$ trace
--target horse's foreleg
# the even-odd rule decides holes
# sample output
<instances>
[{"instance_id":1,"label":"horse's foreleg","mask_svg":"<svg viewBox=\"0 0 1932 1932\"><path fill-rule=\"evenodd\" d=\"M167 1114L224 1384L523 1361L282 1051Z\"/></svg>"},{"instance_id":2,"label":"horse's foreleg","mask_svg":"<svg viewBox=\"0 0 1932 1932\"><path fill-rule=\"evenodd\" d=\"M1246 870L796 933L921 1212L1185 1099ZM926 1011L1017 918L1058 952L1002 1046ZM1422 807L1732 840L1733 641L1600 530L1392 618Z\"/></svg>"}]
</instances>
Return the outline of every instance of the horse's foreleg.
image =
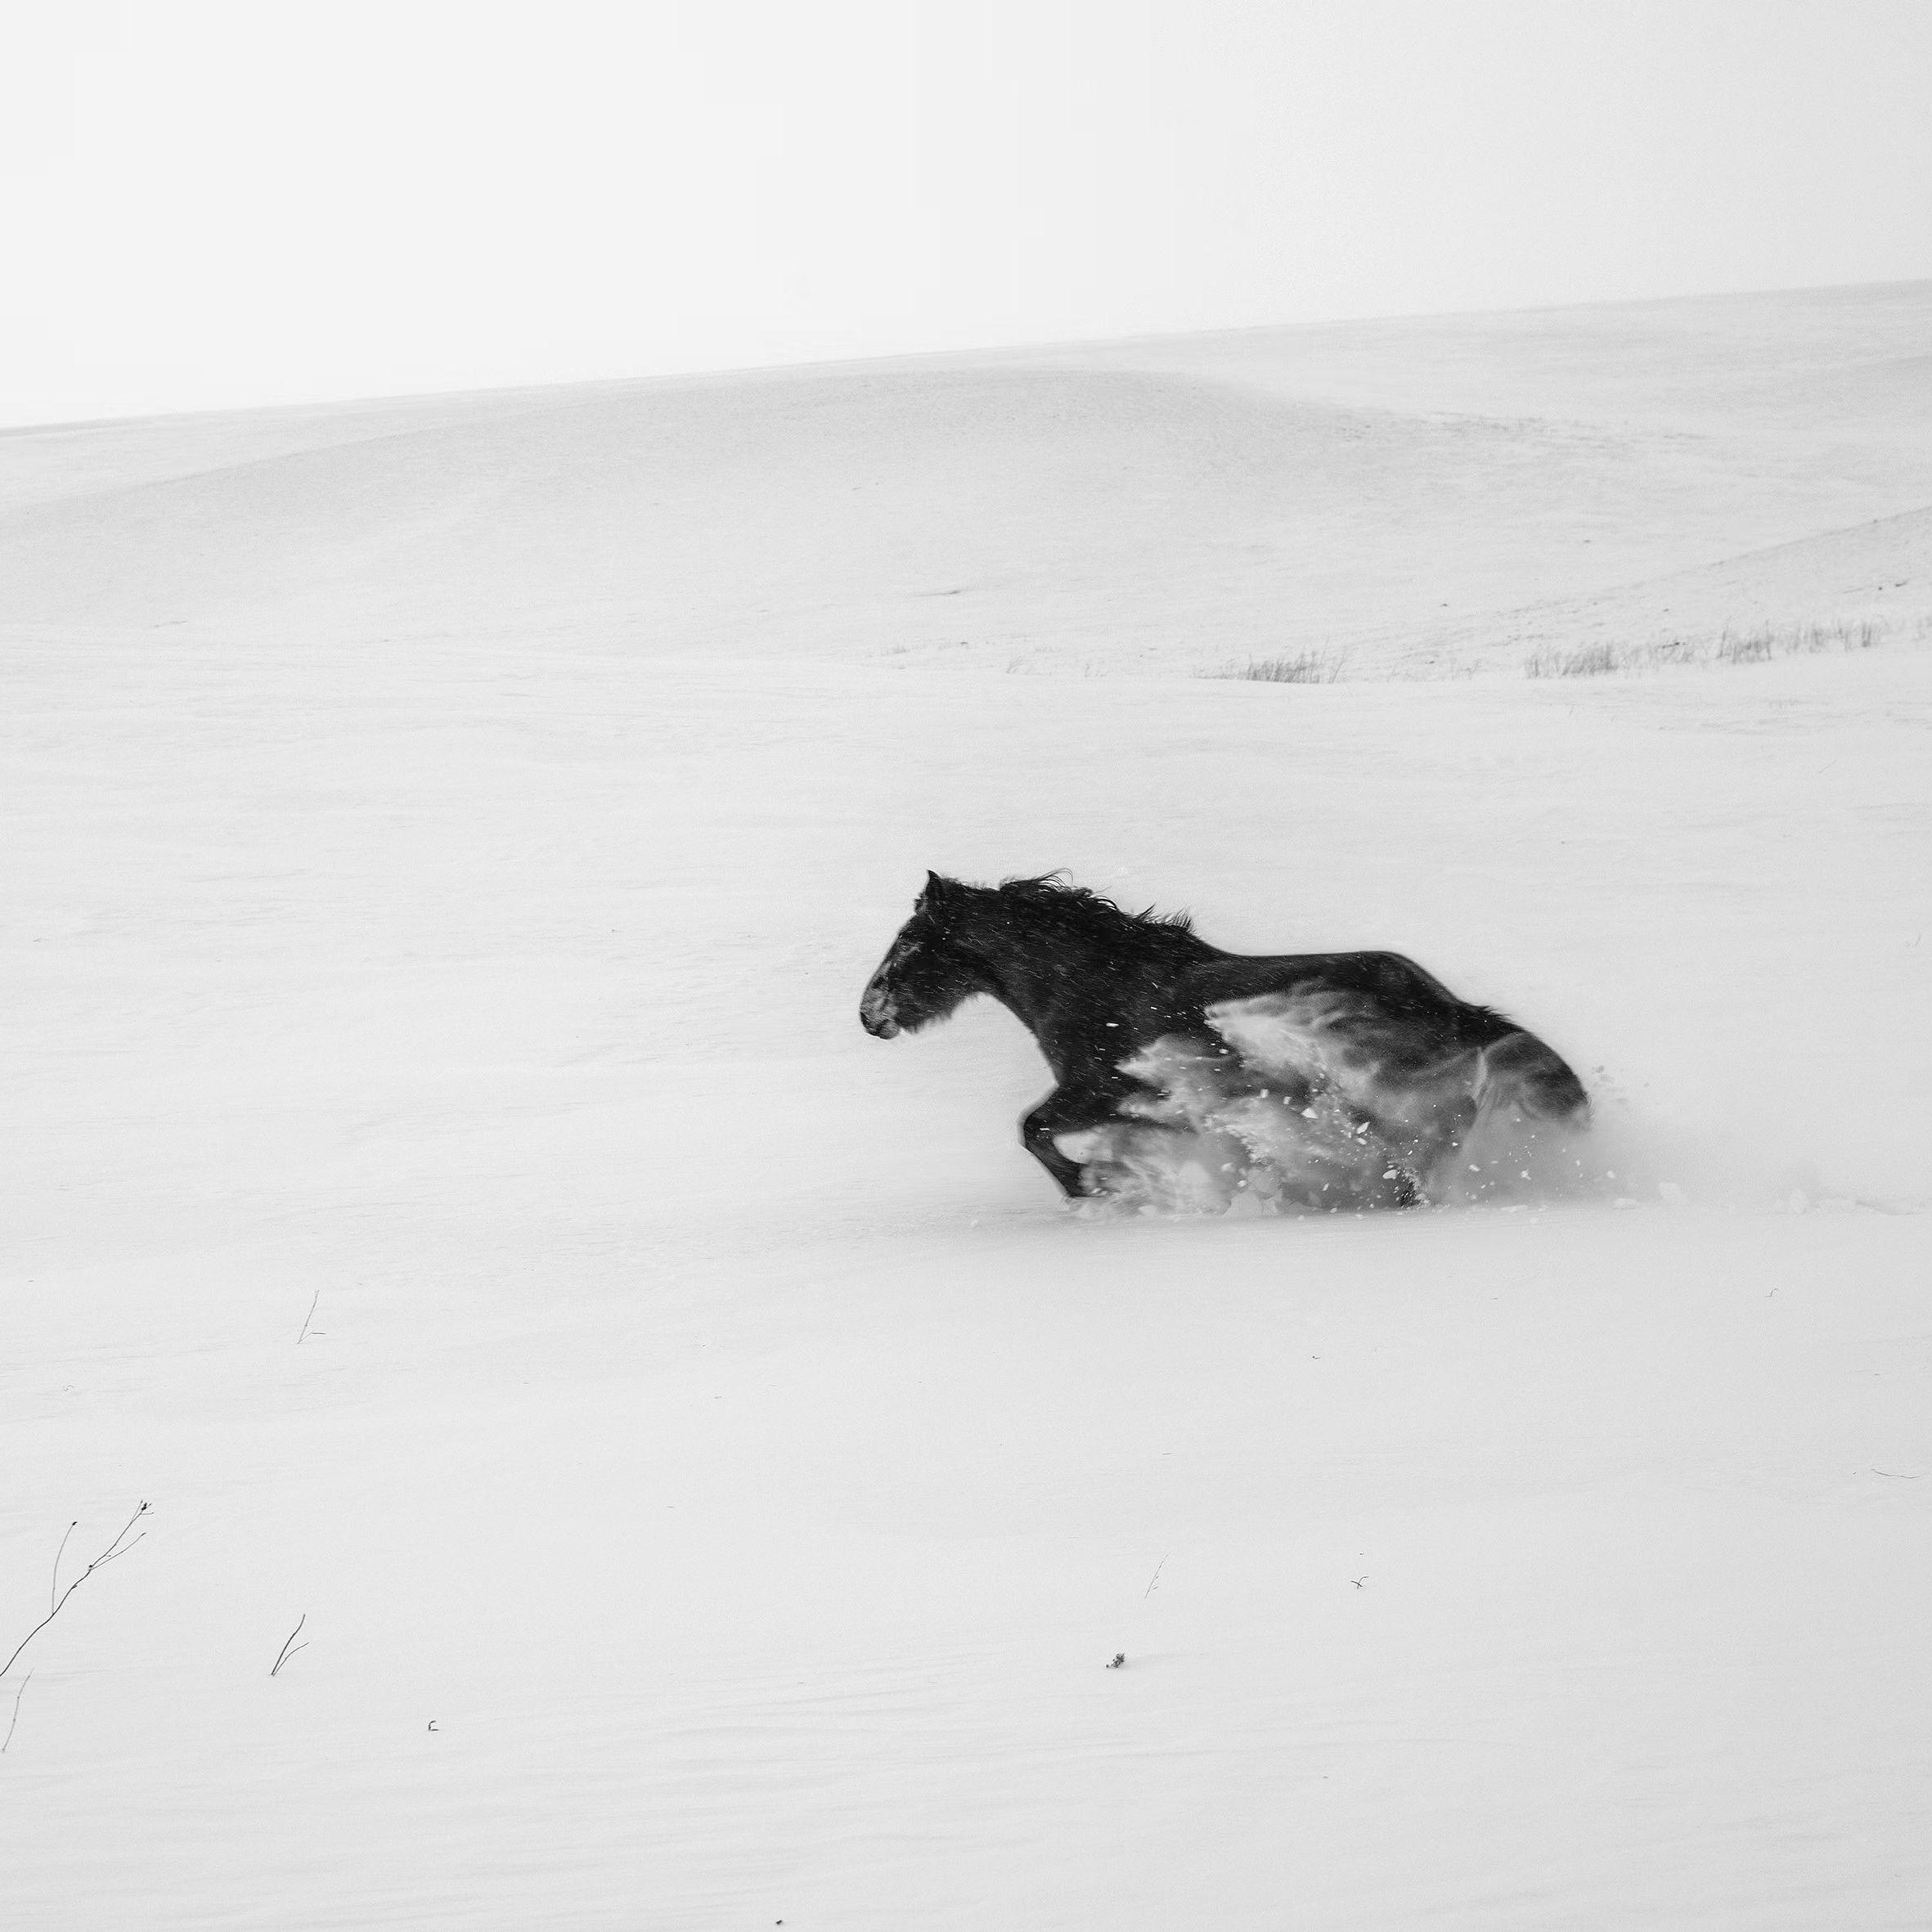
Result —
<instances>
[{"instance_id":1,"label":"horse's foreleg","mask_svg":"<svg viewBox=\"0 0 1932 1932\"><path fill-rule=\"evenodd\" d=\"M1112 1096L1099 1095L1075 1089L1059 1089L1024 1117L1021 1123L1022 1140L1027 1149L1046 1170L1068 1199L1085 1198L1082 1164L1069 1157L1055 1143L1058 1134L1092 1128L1114 1117L1114 1101Z\"/></svg>"}]
</instances>

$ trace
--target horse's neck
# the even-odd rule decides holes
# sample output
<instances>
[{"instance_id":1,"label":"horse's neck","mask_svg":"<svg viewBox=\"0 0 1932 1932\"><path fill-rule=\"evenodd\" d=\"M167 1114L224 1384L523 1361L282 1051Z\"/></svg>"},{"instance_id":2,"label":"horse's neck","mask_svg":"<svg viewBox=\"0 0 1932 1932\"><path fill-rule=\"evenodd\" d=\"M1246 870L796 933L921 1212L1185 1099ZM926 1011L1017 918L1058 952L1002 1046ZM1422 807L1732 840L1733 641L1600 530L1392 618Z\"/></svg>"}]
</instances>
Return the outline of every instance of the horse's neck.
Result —
<instances>
[{"instance_id":1,"label":"horse's neck","mask_svg":"<svg viewBox=\"0 0 1932 1932\"><path fill-rule=\"evenodd\" d=\"M1116 1003L1116 995L1147 978L1150 964L1108 945L1102 937L1049 929L1015 937L999 936L976 948L990 968L995 983L991 993L1025 1024L1051 1059L1059 1037L1085 1015Z\"/></svg>"}]
</instances>

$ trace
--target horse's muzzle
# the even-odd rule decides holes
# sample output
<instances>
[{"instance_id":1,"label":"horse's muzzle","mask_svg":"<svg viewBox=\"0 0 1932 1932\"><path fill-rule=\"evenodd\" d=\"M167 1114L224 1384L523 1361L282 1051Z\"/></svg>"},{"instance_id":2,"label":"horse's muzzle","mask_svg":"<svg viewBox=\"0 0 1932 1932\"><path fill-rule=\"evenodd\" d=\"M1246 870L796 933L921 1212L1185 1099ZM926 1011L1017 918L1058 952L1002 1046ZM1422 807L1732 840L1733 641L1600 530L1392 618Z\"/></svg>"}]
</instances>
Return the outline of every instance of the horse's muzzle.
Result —
<instances>
[{"instance_id":1,"label":"horse's muzzle","mask_svg":"<svg viewBox=\"0 0 1932 1932\"><path fill-rule=\"evenodd\" d=\"M875 1037L889 1040L897 1036L901 1030L896 1018L895 1003L887 995L874 987L869 987L862 1000L860 1016L865 1031Z\"/></svg>"}]
</instances>

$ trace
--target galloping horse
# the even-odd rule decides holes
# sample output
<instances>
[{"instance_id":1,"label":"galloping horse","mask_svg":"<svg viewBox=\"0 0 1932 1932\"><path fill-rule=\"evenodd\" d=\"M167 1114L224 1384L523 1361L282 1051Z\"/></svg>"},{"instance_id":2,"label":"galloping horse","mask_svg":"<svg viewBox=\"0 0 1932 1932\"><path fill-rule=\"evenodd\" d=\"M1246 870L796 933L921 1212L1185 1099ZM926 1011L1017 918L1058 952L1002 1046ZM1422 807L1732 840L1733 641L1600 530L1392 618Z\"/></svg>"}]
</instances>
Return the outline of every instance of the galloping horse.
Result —
<instances>
[{"instance_id":1,"label":"galloping horse","mask_svg":"<svg viewBox=\"0 0 1932 1932\"><path fill-rule=\"evenodd\" d=\"M867 1032L886 1040L944 1018L973 995L991 995L1027 1026L1054 1074L1055 1090L1022 1121L1022 1142L1070 1199L1105 1197L1148 1206L1226 1209L1243 1197L1274 1211L1408 1206L1485 1190L1492 1175L1514 1179L1539 1137L1550 1144L1588 1122L1588 1098L1575 1073L1549 1047L1498 1013L1462 1001L1409 959L1377 951L1256 956L1224 953L1196 937L1188 918L1135 914L1052 874L979 887L932 874L865 992L860 1014Z\"/></svg>"}]
</instances>

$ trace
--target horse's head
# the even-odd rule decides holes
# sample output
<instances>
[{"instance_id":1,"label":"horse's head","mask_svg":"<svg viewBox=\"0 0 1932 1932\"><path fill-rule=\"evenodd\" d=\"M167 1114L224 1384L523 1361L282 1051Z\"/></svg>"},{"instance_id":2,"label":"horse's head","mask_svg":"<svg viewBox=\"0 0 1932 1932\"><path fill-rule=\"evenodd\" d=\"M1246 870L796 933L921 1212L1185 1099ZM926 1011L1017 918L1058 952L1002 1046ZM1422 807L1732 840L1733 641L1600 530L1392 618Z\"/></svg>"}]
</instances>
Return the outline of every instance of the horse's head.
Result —
<instances>
[{"instance_id":1,"label":"horse's head","mask_svg":"<svg viewBox=\"0 0 1932 1932\"><path fill-rule=\"evenodd\" d=\"M866 987L860 1005L860 1020L868 1033L888 1040L904 1031L914 1031L950 1015L966 998L988 989L984 969L956 944L955 932L965 908L968 888L930 872L911 917L904 925Z\"/></svg>"}]
</instances>

